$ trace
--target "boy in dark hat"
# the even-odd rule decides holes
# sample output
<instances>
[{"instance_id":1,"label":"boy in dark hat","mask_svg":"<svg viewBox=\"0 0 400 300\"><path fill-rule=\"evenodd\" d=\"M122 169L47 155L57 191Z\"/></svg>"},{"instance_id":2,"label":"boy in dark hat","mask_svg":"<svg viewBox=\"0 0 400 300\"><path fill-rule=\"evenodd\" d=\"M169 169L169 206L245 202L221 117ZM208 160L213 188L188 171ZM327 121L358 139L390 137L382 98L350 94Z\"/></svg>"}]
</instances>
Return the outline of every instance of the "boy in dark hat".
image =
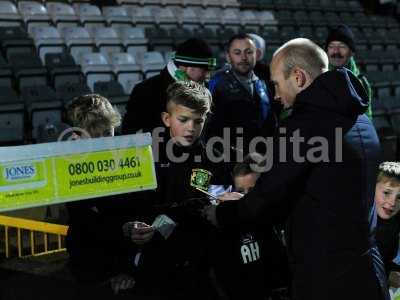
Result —
<instances>
[{"instance_id":1,"label":"boy in dark hat","mask_svg":"<svg viewBox=\"0 0 400 300\"><path fill-rule=\"evenodd\" d=\"M210 70L215 67L216 61L209 46L205 41L196 38L192 38L179 45L173 58L160 73L160 74L145 80L135 86L131 94L127 107L127 111L122 124L122 130L124 134L131 134L141 130L144 132L150 132L155 128L163 126L160 117L161 112L165 111L166 99L166 91L168 86L175 81L186 80L190 80L202 83L209 75Z\"/></svg>"},{"instance_id":2,"label":"boy in dark hat","mask_svg":"<svg viewBox=\"0 0 400 300\"><path fill-rule=\"evenodd\" d=\"M349 27L343 24L342 24L335 28L330 31L325 44L325 49L328 55L329 59L329 69L331 70L344 67L352 71L352 72L360 81L367 93L370 104L368 109L367 114L370 119L372 118L371 104L372 98L372 90L370 85L365 75L361 73L356 63L354 58L354 54L356 50L355 39L353 33Z\"/></svg>"}]
</instances>

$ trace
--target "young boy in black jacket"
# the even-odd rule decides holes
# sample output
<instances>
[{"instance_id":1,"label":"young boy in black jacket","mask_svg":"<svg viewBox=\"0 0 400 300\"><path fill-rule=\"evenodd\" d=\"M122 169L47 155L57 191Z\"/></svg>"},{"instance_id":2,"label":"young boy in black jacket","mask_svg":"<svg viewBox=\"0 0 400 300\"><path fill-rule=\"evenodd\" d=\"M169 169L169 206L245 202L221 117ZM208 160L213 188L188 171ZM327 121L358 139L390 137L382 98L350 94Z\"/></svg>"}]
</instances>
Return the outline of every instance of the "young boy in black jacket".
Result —
<instances>
[{"instance_id":1,"label":"young boy in black jacket","mask_svg":"<svg viewBox=\"0 0 400 300\"><path fill-rule=\"evenodd\" d=\"M286 299L289 282L288 277L288 262L285 248L279 231L273 227L260 229L250 224L244 224L233 229L221 230L219 237L215 242L215 250L212 258L217 282L221 287L229 300L250 299L254 300L269 299L275 300ZM236 164L232 173L235 192L223 194L219 197L220 201L228 200L235 196L239 198L246 194L254 187L259 176L264 171L263 158L260 154L253 152L245 156L242 162Z\"/></svg>"},{"instance_id":2,"label":"young boy in black jacket","mask_svg":"<svg viewBox=\"0 0 400 300\"><path fill-rule=\"evenodd\" d=\"M230 181L227 170L216 152L202 144L200 138L206 118L211 106L211 93L203 86L191 81L182 81L171 84L167 91L167 110L161 114L162 121L168 131L165 138L154 149L157 153L156 169L158 189L137 195L147 201L148 215L124 225L125 234L133 243L130 261L136 272L137 289L161 299L213 299L213 290L210 284L207 251L210 247L214 230L201 217L199 211L210 199L208 193L218 190L222 191L229 187Z\"/></svg>"},{"instance_id":3,"label":"young boy in black jacket","mask_svg":"<svg viewBox=\"0 0 400 300\"><path fill-rule=\"evenodd\" d=\"M97 299L110 299L113 289L115 294L122 289L134 287L134 279L127 274L121 273L118 261L119 254L125 247L121 226L124 222L122 217L130 204L129 195L122 195L108 196L94 199L70 202L66 204L69 216L68 223L69 227L66 239L66 245L69 256L69 267L78 284L78 292L80 297L93 297ZM119 126L121 118L119 113L106 98L96 94L78 96L68 106L66 112L66 122L75 129L71 138L76 140L80 139L113 136L115 127Z\"/></svg>"}]
</instances>

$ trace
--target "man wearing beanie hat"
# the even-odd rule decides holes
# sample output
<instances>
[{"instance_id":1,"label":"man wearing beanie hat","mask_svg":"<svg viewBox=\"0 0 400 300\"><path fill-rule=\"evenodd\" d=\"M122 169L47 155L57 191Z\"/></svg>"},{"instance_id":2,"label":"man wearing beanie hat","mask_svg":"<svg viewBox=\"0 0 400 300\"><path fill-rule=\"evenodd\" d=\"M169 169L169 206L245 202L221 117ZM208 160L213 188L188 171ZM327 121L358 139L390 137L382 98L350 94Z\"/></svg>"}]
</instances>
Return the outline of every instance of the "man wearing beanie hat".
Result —
<instances>
[{"instance_id":1,"label":"man wearing beanie hat","mask_svg":"<svg viewBox=\"0 0 400 300\"><path fill-rule=\"evenodd\" d=\"M371 120L372 116L371 106L372 96L372 90L370 85L366 77L360 71L357 65L353 56L356 50L355 43L355 39L353 34L351 30L347 25L342 24L335 28L330 31L325 44L325 49L328 55L329 59L329 69L331 70L344 67L350 70L360 81L362 85L366 91L369 99L369 108L366 113Z\"/></svg>"},{"instance_id":2,"label":"man wearing beanie hat","mask_svg":"<svg viewBox=\"0 0 400 300\"><path fill-rule=\"evenodd\" d=\"M181 80L192 80L196 82L203 82L207 77L216 64L216 60L213 56L212 51L208 44L202 39L192 38L179 45L173 58L159 74L143 81L135 86L131 94L127 105L126 112L122 125L122 130L124 134L131 134L135 133L139 130L143 130L143 132L152 132L153 129L164 126L161 119L161 112L165 111L166 99L166 90L171 83Z\"/></svg>"}]
</instances>

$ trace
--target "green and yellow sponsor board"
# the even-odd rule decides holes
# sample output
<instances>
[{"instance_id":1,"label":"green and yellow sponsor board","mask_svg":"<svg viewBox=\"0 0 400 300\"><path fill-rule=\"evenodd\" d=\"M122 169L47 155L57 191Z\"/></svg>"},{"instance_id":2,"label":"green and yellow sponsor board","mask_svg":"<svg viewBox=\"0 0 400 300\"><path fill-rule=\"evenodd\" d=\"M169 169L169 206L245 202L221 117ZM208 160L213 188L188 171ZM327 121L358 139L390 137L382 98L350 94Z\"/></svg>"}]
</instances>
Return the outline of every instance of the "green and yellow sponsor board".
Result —
<instances>
[{"instance_id":1,"label":"green and yellow sponsor board","mask_svg":"<svg viewBox=\"0 0 400 300\"><path fill-rule=\"evenodd\" d=\"M132 135L41 144L0 148L0 211L12 210L84 199L94 198L111 195L157 188L151 144L151 134Z\"/></svg>"}]
</instances>

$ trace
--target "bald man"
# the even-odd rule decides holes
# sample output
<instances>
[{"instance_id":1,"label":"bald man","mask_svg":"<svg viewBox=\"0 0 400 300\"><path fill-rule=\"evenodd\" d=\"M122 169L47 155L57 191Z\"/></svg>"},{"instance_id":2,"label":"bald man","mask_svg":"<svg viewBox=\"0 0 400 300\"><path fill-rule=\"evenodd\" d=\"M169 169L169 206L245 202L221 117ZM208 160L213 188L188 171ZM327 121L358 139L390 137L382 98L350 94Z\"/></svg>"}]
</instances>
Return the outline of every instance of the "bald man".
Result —
<instances>
[{"instance_id":1,"label":"bald man","mask_svg":"<svg viewBox=\"0 0 400 300\"><path fill-rule=\"evenodd\" d=\"M293 274L292 291L294 300L350 300L357 299L380 300L388 296L384 274L374 242L370 237L370 216L374 216L373 204L374 190L380 147L374 127L364 113L368 106L368 100L364 90L357 78L347 70L328 71L328 57L320 47L308 39L295 39L286 43L275 52L270 66L272 82L275 86L275 99L281 102L285 108L292 108L292 113L285 121L279 135L274 140L273 149L266 158L266 169L250 192L237 201L226 201L219 205L206 208L203 213L211 223L222 228L249 223L267 227L286 219L286 237L290 263Z\"/></svg>"}]
</instances>

